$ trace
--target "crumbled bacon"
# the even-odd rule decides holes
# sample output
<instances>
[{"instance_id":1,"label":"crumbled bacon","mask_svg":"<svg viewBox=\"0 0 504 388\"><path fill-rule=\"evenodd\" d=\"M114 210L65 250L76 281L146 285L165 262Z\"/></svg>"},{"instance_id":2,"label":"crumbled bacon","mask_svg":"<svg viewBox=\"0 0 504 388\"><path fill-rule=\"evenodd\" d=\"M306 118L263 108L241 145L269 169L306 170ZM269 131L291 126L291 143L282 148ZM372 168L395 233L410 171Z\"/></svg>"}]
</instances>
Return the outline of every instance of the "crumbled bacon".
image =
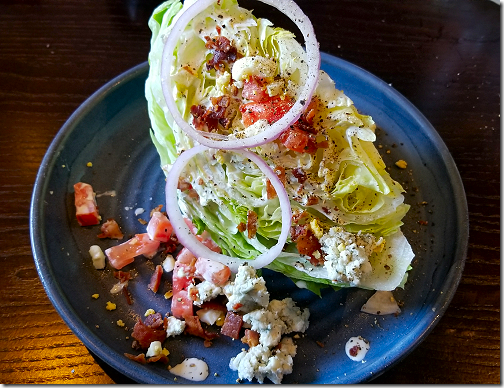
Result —
<instances>
[{"instance_id":1,"label":"crumbled bacon","mask_svg":"<svg viewBox=\"0 0 504 388\"><path fill-rule=\"evenodd\" d=\"M240 232L244 232L246 229L246 224L244 222L240 222L237 227L238 231Z\"/></svg>"},{"instance_id":2,"label":"crumbled bacon","mask_svg":"<svg viewBox=\"0 0 504 388\"><path fill-rule=\"evenodd\" d=\"M272 199L277 197L277 194L275 189L271 183L272 182L268 179L266 179L266 187L267 199Z\"/></svg>"},{"instance_id":3,"label":"crumbled bacon","mask_svg":"<svg viewBox=\"0 0 504 388\"><path fill-rule=\"evenodd\" d=\"M247 222L248 238L251 239L255 237L257 230L257 219L258 219L257 215L258 214L251 210L247 210Z\"/></svg>"},{"instance_id":4,"label":"crumbled bacon","mask_svg":"<svg viewBox=\"0 0 504 388\"><path fill-rule=\"evenodd\" d=\"M251 347L256 346L259 344L259 333L256 331L248 329L245 329L245 334L243 338L242 336L241 342L247 344Z\"/></svg>"},{"instance_id":5,"label":"crumbled bacon","mask_svg":"<svg viewBox=\"0 0 504 388\"><path fill-rule=\"evenodd\" d=\"M321 256L317 258L313 255L317 250L320 254L321 245L319 241L309 226L310 225L297 225L291 227L291 238L296 244L297 249L301 255L305 255L310 256L310 262L314 265L318 265L323 263L323 258Z\"/></svg>"},{"instance_id":6,"label":"crumbled bacon","mask_svg":"<svg viewBox=\"0 0 504 388\"><path fill-rule=\"evenodd\" d=\"M275 173L278 177L281 182L285 187L286 184L286 175L285 168L281 166L275 166L274 171Z\"/></svg>"},{"instance_id":7,"label":"crumbled bacon","mask_svg":"<svg viewBox=\"0 0 504 388\"><path fill-rule=\"evenodd\" d=\"M109 218L106 222L101 225L101 233L96 237L100 238L121 239L124 237L123 233L122 233L118 224L113 218Z\"/></svg>"},{"instance_id":8,"label":"crumbled bacon","mask_svg":"<svg viewBox=\"0 0 504 388\"><path fill-rule=\"evenodd\" d=\"M148 288L155 293L158 291L160 285L163 272L163 267L160 265L156 265L154 273L152 275L149 283Z\"/></svg>"},{"instance_id":9,"label":"crumbled bacon","mask_svg":"<svg viewBox=\"0 0 504 388\"><path fill-rule=\"evenodd\" d=\"M202 327L200 320L198 316L186 316L185 319L186 327L185 325L184 333L200 337L206 340L206 341L210 341L219 336L217 333L213 333L206 330Z\"/></svg>"},{"instance_id":10,"label":"crumbled bacon","mask_svg":"<svg viewBox=\"0 0 504 388\"><path fill-rule=\"evenodd\" d=\"M144 352L137 355L135 355L128 353L124 353L124 357L125 356L128 358L141 364L146 364L147 362Z\"/></svg>"},{"instance_id":11,"label":"crumbled bacon","mask_svg":"<svg viewBox=\"0 0 504 388\"><path fill-rule=\"evenodd\" d=\"M172 234L167 242L165 243L164 248L164 252L168 254L174 253L178 247L179 246L179 242L177 237L174 232Z\"/></svg>"},{"instance_id":12,"label":"crumbled bacon","mask_svg":"<svg viewBox=\"0 0 504 388\"><path fill-rule=\"evenodd\" d=\"M144 322L139 318L133 329L132 336L137 342L139 346L143 349L147 349L152 341L164 341L166 338L166 330L164 327L165 323L160 313L156 313L150 315L146 318Z\"/></svg>"},{"instance_id":13,"label":"crumbled bacon","mask_svg":"<svg viewBox=\"0 0 504 388\"><path fill-rule=\"evenodd\" d=\"M168 357L164 354L161 354L159 355L147 358L147 363L151 363L160 361L164 364L167 364L169 361Z\"/></svg>"},{"instance_id":14,"label":"crumbled bacon","mask_svg":"<svg viewBox=\"0 0 504 388\"><path fill-rule=\"evenodd\" d=\"M128 305L132 305L133 303L133 299L132 301L131 295L127 286L126 284L122 289L122 292L126 299L126 301Z\"/></svg>"},{"instance_id":15,"label":"crumbled bacon","mask_svg":"<svg viewBox=\"0 0 504 388\"><path fill-rule=\"evenodd\" d=\"M211 38L209 36L205 36L206 43L205 47L211 50L214 56L206 63L207 70L211 70L213 68L217 70L224 70L225 63L233 63L238 57L238 53L236 47L232 46L231 42L226 37L222 36L218 36Z\"/></svg>"},{"instance_id":16,"label":"crumbled bacon","mask_svg":"<svg viewBox=\"0 0 504 388\"><path fill-rule=\"evenodd\" d=\"M223 325L221 329L221 334L228 336L234 339L238 339L243 322L242 316L231 311L227 311L225 319Z\"/></svg>"},{"instance_id":17,"label":"crumbled bacon","mask_svg":"<svg viewBox=\"0 0 504 388\"><path fill-rule=\"evenodd\" d=\"M202 105L192 105L190 111L193 117L193 124L198 131L207 128L211 132L217 130L219 123L223 128L228 128L231 122L226 116L226 111L230 104L231 100L229 96L223 95L225 96L213 97L211 99L212 106L208 109Z\"/></svg>"},{"instance_id":18,"label":"crumbled bacon","mask_svg":"<svg viewBox=\"0 0 504 388\"><path fill-rule=\"evenodd\" d=\"M113 276L117 279L122 283L131 279L131 274L128 272L117 270L119 271L114 271Z\"/></svg>"},{"instance_id":19,"label":"crumbled bacon","mask_svg":"<svg viewBox=\"0 0 504 388\"><path fill-rule=\"evenodd\" d=\"M153 214L156 212L161 212L161 211L163 207L163 205L161 204L152 209L150 213L150 217L152 218Z\"/></svg>"},{"instance_id":20,"label":"crumbled bacon","mask_svg":"<svg viewBox=\"0 0 504 388\"><path fill-rule=\"evenodd\" d=\"M309 195L311 196L308 196L307 202L306 204L307 206L314 205L318 204L319 200L319 198L318 197L314 195Z\"/></svg>"},{"instance_id":21,"label":"crumbled bacon","mask_svg":"<svg viewBox=\"0 0 504 388\"><path fill-rule=\"evenodd\" d=\"M299 168L294 168L293 170L292 168L292 173L301 185L302 184L307 180L307 176L305 171L303 169Z\"/></svg>"}]
</instances>

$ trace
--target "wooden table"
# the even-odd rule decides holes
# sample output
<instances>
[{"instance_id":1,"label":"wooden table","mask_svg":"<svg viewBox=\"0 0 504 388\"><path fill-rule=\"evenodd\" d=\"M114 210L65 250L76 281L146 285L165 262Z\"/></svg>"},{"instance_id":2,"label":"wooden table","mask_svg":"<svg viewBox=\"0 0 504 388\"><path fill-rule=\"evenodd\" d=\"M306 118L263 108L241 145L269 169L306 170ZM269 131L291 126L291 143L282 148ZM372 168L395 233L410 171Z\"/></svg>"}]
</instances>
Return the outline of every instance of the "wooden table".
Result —
<instances>
[{"instance_id":1,"label":"wooden table","mask_svg":"<svg viewBox=\"0 0 504 388\"><path fill-rule=\"evenodd\" d=\"M300 5L314 23L321 50L340 57L364 68L389 83L411 101L431 122L446 143L459 169L466 191L470 217L469 251L461 283L449 308L427 339L401 362L376 379L376 383L500 383L500 27L500 6L489 0L385 0L298 0ZM36 272L30 246L28 213L33 183L40 163L52 139L68 117L82 102L103 84L147 58L150 36L147 21L158 1L112 0L0 0L0 229L0 255L3 275L0 279L0 383L111 383L128 381L93 358L77 337L69 330L49 301Z\"/></svg>"}]
</instances>

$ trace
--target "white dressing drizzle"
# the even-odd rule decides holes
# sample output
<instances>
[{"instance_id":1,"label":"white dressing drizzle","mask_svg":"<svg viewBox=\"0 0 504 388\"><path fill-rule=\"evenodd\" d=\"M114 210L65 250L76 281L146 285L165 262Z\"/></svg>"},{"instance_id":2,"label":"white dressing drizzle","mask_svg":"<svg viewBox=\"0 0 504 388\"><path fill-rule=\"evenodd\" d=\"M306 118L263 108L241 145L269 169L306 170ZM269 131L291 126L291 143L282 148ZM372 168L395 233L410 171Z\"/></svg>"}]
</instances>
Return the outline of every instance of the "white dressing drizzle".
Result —
<instances>
[{"instance_id":1,"label":"white dressing drizzle","mask_svg":"<svg viewBox=\"0 0 504 388\"><path fill-rule=\"evenodd\" d=\"M170 369L170 373L171 373L177 376L182 377L188 380L197 381L202 381L206 379L208 375L208 365L202 360L195 358L186 358L182 363L178 364Z\"/></svg>"}]
</instances>

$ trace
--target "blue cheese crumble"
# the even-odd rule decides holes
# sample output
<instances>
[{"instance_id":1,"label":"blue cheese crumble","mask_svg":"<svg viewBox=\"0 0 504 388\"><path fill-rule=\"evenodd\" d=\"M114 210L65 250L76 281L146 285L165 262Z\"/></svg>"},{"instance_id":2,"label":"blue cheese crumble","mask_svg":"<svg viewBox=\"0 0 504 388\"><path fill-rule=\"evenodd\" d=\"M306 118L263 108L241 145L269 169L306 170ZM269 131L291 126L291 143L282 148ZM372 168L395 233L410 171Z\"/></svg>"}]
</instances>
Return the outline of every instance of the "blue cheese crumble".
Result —
<instances>
[{"instance_id":1,"label":"blue cheese crumble","mask_svg":"<svg viewBox=\"0 0 504 388\"><path fill-rule=\"evenodd\" d=\"M241 265L238 270L234 280L225 285L223 288L224 293L228 299L226 306L228 311L238 311L246 313L258 308L263 308L267 306L269 302L269 293L267 290L265 280L261 277L257 277L255 269L253 267L246 265Z\"/></svg>"},{"instance_id":2,"label":"blue cheese crumble","mask_svg":"<svg viewBox=\"0 0 504 388\"><path fill-rule=\"evenodd\" d=\"M248 351L244 350L235 357L230 360L229 368L238 372L239 379L246 379L250 381L256 378L259 383L263 383L265 378L270 379L273 383L277 384L281 383L284 375L292 373L293 367L293 358L296 354L297 348L291 337L284 337L281 341L279 347L271 348L265 345L260 344L249 349Z\"/></svg>"},{"instance_id":3,"label":"blue cheese crumble","mask_svg":"<svg viewBox=\"0 0 504 388\"><path fill-rule=\"evenodd\" d=\"M330 280L337 282L347 282L354 286L359 285L362 278L371 273L372 267L368 257L373 253L383 248L385 242L382 236L378 239L372 234L346 232L342 227L332 227L329 231L320 238L321 248L326 255L324 265Z\"/></svg>"},{"instance_id":4,"label":"blue cheese crumble","mask_svg":"<svg viewBox=\"0 0 504 388\"><path fill-rule=\"evenodd\" d=\"M243 316L244 321L251 325L251 329L259 333L259 343L269 347L275 347L280 341L282 335L294 332L304 332L308 327L309 309L302 310L296 306L294 301L290 298L286 298L282 300L272 300L268 305L266 309L258 309L248 313Z\"/></svg>"}]
</instances>

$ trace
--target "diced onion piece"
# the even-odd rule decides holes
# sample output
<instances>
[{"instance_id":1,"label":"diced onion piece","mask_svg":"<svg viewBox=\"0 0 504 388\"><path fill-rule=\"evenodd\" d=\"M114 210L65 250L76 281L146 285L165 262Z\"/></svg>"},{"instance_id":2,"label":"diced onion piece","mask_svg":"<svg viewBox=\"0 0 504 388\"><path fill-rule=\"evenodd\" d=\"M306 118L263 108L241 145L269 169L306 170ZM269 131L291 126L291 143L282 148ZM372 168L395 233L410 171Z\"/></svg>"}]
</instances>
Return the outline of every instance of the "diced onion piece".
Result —
<instances>
[{"instance_id":1,"label":"diced onion piece","mask_svg":"<svg viewBox=\"0 0 504 388\"><path fill-rule=\"evenodd\" d=\"M371 314L378 315L399 314L401 310L391 291L376 291L361 308L361 311Z\"/></svg>"},{"instance_id":2,"label":"diced onion piece","mask_svg":"<svg viewBox=\"0 0 504 388\"><path fill-rule=\"evenodd\" d=\"M291 19L297 26L303 35L305 43L306 57L308 69L306 82L293 106L282 118L268 126L265 130L245 138L227 138L227 140L215 140L210 138L213 134L197 130L184 120L178 109L174 99L171 78L171 71L173 60L173 54L179 39L187 25L199 14L213 4L217 0L198 0L184 11L180 15L174 24L167 38L163 52L161 67L161 84L167 106L177 125L189 136L201 144L211 148L229 149L248 148L261 145L276 139L284 130L297 121L304 110L304 104L309 103L317 85L321 59L318 44L313 27L309 19L293 0L258 0L278 9Z\"/></svg>"},{"instance_id":3,"label":"diced onion piece","mask_svg":"<svg viewBox=\"0 0 504 388\"><path fill-rule=\"evenodd\" d=\"M244 262L241 259L229 256L213 251L203 244L190 230L178 205L177 192L177 188L179 177L185 166L195 155L209 150L207 146L199 145L181 154L174 163L167 177L166 184L166 196L167 212L179 242L196 256L217 261L228 266L232 272L237 272L239 265ZM277 244L272 247L266 252L261 254L247 263L254 268L261 268L269 264L281 253L288 236L291 224L291 208L289 199L285 188L276 174L261 157L254 153L246 150L237 149L231 151L239 154L249 159L257 165L270 181L273 186L276 190L282 212L282 229Z\"/></svg>"}]
</instances>

